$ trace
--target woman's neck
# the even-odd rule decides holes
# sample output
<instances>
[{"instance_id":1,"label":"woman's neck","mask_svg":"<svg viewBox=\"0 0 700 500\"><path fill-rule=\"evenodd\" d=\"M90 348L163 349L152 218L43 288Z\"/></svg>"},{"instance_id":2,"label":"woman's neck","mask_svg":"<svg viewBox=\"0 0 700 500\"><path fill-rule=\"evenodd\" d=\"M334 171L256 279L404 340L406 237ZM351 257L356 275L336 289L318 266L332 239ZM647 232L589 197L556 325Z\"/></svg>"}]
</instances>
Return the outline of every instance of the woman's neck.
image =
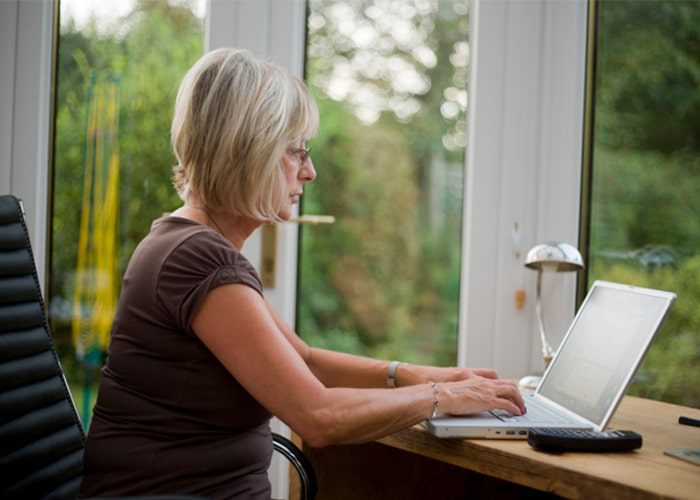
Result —
<instances>
[{"instance_id":1,"label":"woman's neck","mask_svg":"<svg viewBox=\"0 0 700 500\"><path fill-rule=\"evenodd\" d=\"M261 222L253 220L247 217L212 211L209 207L197 200L188 200L184 205L172 214L182 216L208 226L220 234L229 241L240 251L248 237L261 225Z\"/></svg>"}]
</instances>

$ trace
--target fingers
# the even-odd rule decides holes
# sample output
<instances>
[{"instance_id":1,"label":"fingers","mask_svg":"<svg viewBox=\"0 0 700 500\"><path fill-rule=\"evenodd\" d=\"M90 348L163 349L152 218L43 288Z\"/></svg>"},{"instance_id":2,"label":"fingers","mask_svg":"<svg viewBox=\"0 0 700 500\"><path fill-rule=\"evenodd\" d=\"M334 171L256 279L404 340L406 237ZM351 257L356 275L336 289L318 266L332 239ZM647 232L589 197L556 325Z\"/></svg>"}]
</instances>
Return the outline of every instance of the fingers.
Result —
<instances>
[{"instance_id":1,"label":"fingers","mask_svg":"<svg viewBox=\"0 0 700 500\"><path fill-rule=\"evenodd\" d=\"M496 408L504 410L514 415L522 415L524 412L514 403L511 400L503 398L498 398L494 401L497 405L493 408Z\"/></svg>"},{"instance_id":2,"label":"fingers","mask_svg":"<svg viewBox=\"0 0 700 500\"><path fill-rule=\"evenodd\" d=\"M517 408L517 412L514 413L512 410L507 410L517 415L521 415L526 412L526 408L524 400L521 394L515 381L506 381L508 385L506 386L507 388L506 393L504 398Z\"/></svg>"},{"instance_id":3,"label":"fingers","mask_svg":"<svg viewBox=\"0 0 700 500\"><path fill-rule=\"evenodd\" d=\"M524 401L515 381L499 379L491 381L494 389L492 404L495 406L486 409L500 408L504 409L515 415L521 415L525 413L526 409ZM507 401L507 407L502 405L506 403Z\"/></svg>"},{"instance_id":4,"label":"fingers","mask_svg":"<svg viewBox=\"0 0 700 500\"><path fill-rule=\"evenodd\" d=\"M476 376L470 379L450 384L453 389L449 393L455 397L449 405L448 413L463 414L468 414L500 408L505 410L515 415L523 415L526 410L524 401L515 381L502 379L493 379Z\"/></svg>"}]
</instances>

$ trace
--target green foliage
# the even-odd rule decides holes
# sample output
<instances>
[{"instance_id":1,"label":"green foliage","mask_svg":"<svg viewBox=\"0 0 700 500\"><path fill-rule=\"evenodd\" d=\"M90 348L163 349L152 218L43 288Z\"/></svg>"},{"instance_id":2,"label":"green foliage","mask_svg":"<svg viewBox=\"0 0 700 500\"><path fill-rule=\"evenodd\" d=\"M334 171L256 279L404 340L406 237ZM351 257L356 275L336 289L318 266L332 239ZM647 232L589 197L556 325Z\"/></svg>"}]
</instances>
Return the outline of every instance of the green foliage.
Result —
<instances>
[{"instance_id":1,"label":"green foliage","mask_svg":"<svg viewBox=\"0 0 700 500\"><path fill-rule=\"evenodd\" d=\"M334 165L326 170L320 167L317 181L306 187L306 198L318 212L334 214L338 220L333 226L303 229L302 252L314 262L307 264L309 258L302 261L300 333L321 343L326 330L349 331L348 338L356 338L367 347L381 344L407 327L414 299L410 282L417 267L418 253L415 222L418 193L413 182L415 169L401 136L388 128L376 127L368 134L359 132L357 122L336 103L319 98L322 115L328 118L312 145L317 165ZM392 286L387 288L382 285L390 281Z\"/></svg>"},{"instance_id":2,"label":"green foliage","mask_svg":"<svg viewBox=\"0 0 700 500\"><path fill-rule=\"evenodd\" d=\"M593 227L590 252L593 256L611 249L619 250L638 249L646 245L672 244L677 253L685 257L694 255L700 247L700 171L697 154L687 152L665 153L635 149L612 149L596 142L593 178L594 183L591 218Z\"/></svg>"},{"instance_id":3,"label":"green foliage","mask_svg":"<svg viewBox=\"0 0 700 500\"><path fill-rule=\"evenodd\" d=\"M700 71L700 3L694 0L651 0L642 2L635 0L604 0L599 3L598 67L596 90L600 104L596 109L597 123L596 140L609 146L669 153L689 149L697 151L700 146Z\"/></svg>"},{"instance_id":4,"label":"green foliage","mask_svg":"<svg viewBox=\"0 0 700 500\"><path fill-rule=\"evenodd\" d=\"M464 109L446 117L440 106L465 88L468 64L457 56L467 42L468 20L463 2L444 1L433 4L407 2L399 13L396 5L357 0L350 7L326 0L311 1L307 77L317 95L322 119L320 133L312 142L313 158L319 175L305 190L303 212L335 215L338 221L331 227L302 227L297 330L310 344L383 358L448 365L456 362L459 287L463 150L460 146L444 147L450 137L465 138ZM420 74L429 86L413 93L399 87L401 78L392 78L392 66L399 63ZM343 104L330 98L336 68L341 67L352 91ZM370 124L359 121L358 108L366 104L360 96L375 96L370 100L379 110L379 118ZM380 43L357 44L348 24L372 33ZM394 23L413 33L412 39L396 40L390 30ZM418 106L413 114L400 112L406 101ZM438 64L425 64L419 53L434 55Z\"/></svg>"}]
</instances>

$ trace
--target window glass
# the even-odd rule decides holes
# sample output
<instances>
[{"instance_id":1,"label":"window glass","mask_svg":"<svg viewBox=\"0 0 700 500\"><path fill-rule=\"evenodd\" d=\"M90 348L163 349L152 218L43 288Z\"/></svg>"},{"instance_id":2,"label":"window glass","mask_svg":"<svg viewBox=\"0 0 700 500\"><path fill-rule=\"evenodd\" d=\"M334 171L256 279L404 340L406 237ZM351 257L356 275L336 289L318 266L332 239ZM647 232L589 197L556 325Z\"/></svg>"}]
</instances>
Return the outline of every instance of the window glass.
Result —
<instances>
[{"instance_id":1,"label":"window glass","mask_svg":"<svg viewBox=\"0 0 700 500\"><path fill-rule=\"evenodd\" d=\"M170 184L171 168L176 162L169 143L169 131L174 99L180 78L203 52L203 29L204 1L166 0L119 1L61 0L60 5L60 30L55 110L55 149L53 170L49 297L50 323L61 361L83 420L88 421L120 289L122 273L135 246L148 230L153 220L179 203Z\"/></svg>"},{"instance_id":2,"label":"window glass","mask_svg":"<svg viewBox=\"0 0 700 500\"><path fill-rule=\"evenodd\" d=\"M297 331L313 345L384 358L441 364L456 364L464 160L469 55L467 2L461 0L355 1L313 0L309 1L306 78L318 100L321 117L320 133L310 144L318 178L304 188L303 213L335 215L335 224L301 227L300 244Z\"/></svg>"},{"instance_id":3,"label":"window glass","mask_svg":"<svg viewBox=\"0 0 700 500\"><path fill-rule=\"evenodd\" d=\"M588 286L595 278L674 291L678 298L663 328L646 357L630 390L632 394L696 407L700 406L700 300L700 105L698 78L700 74L700 3L695 1L603 1L597 2L597 57L593 141Z\"/></svg>"}]
</instances>

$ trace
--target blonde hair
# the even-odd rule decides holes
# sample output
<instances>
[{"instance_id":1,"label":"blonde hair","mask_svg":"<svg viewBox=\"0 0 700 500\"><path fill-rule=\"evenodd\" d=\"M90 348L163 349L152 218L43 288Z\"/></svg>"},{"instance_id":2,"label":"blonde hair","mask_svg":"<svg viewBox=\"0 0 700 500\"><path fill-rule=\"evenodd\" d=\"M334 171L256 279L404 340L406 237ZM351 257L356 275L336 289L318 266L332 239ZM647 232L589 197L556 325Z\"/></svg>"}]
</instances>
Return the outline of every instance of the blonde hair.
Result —
<instances>
[{"instance_id":1,"label":"blonde hair","mask_svg":"<svg viewBox=\"0 0 700 500\"><path fill-rule=\"evenodd\" d=\"M177 95L171 130L171 142L179 164L174 167L173 184L181 199L186 202L191 193L196 193L207 207L214 211L222 211L270 222L280 221L278 213L287 192L281 162L287 148L313 136L318 126L318 111L305 83L277 65L255 57L246 50L223 48L204 54L184 76Z\"/></svg>"}]
</instances>

